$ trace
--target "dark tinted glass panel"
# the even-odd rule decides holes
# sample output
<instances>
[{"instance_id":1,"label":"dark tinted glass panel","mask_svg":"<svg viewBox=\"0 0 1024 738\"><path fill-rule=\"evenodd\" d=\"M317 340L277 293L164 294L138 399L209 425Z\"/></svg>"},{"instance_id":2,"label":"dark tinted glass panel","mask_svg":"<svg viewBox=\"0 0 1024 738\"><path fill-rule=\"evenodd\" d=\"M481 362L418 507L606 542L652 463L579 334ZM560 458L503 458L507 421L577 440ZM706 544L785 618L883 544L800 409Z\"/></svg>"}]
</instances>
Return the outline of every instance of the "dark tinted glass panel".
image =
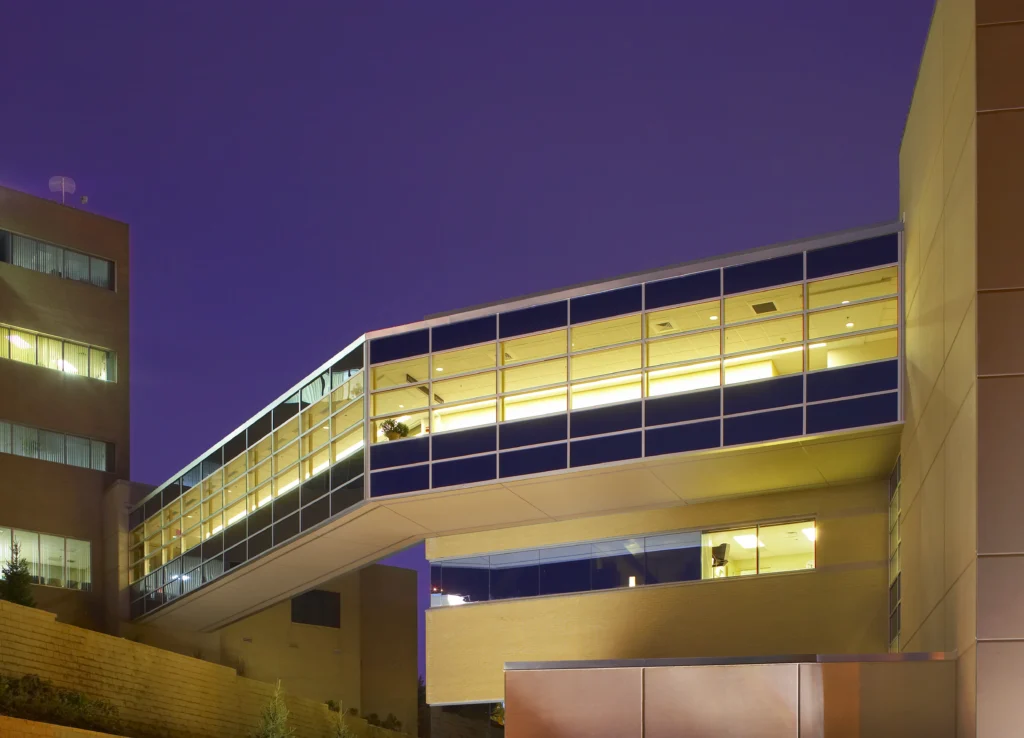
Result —
<instances>
[{"instance_id":1,"label":"dark tinted glass panel","mask_svg":"<svg viewBox=\"0 0 1024 738\"><path fill-rule=\"evenodd\" d=\"M247 522L245 519L232 525L223 531L224 541L223 545L225 549L233 547L242 541L247 537Z\"/></svg>"},{"instance_id":2,"label":"dark tinted glass panel","mask_svg":"<svg viewBox=\"0 0 1024 738\"><path fill-rule=\"evenodd\" d=\"M204 561L209 559L223 551L223 533L218 533L205 540L202 544L202 557Z\"/></svg>"},{"instance_id":3,"label":"dark tinted glass panel","mask_svg":"<svg viewBox=\"0 0 1024 738\"><path fill-rule=\"evenodd\" d=\"M899 376L898 359L888 361L828 370L807 374L807 400L810 402L897 389Z\"/></svg>"},{"instance_id":4,"label":"dark tinted glass panel","mask_svg":"<svg viewBox=\"0 0 1024 738\"><path fill-rule=\"evenodd\" d=\"M591 590L591 563L589 556L580 559L547 563L540 564L539 574L539 595L568 593L586 591Z\"/></svg>"},{"instance_id":5,"label":"dark tinted glass panel","mask_svg":"<svg viewBox=\"0 0 1024 738\"><path fill-rule=\"evenodd\" d=\"M302 506L325 495L330 490L330 472L326 471L302 483L300 493Z\"/></svg>"},{"instance_id":6,"label":"dark tinted glass panel","mask_svg":"<svg viewBox=\"0 0 1024 738\"><path fill-rule=\"evenodd\" d=\"M181 584L179 580L169 581L165 586L164 593L167 601L170 601L180 596L181 590Z\"/></svg>"},{"instance_id":7,"label":"dark tinted glass panel","mask_svg":"<svg viewBox=\"0 0 1024 738\"><path fill-rule=\"evenodd\" d=\"M182 561L181 557L178 557L169 562L163 567L165 578L167 582L173 581L179 578L182 573Z\"/></svg>"},{"instance_id":8,"label":"dark tinted glass panel","mask_svg":"<svg viewBox=\"0 0 1024 738\"><path fill-rule=\"evenodd\" d=\"M202 478L202 470L200 464L196 464L185 472L182 477L181 480L182 487L187 490L200 482Z\"/></svg>"},{"instance_id":9,"label":"dark tinted glass panel","mask_svg":"<svg viewBox=\"0 0 1024 738\"><path fill-rule=\"evenodd\" d=\"M181 486L178 480L175 480L167 485L163 490L161 494L161 506L165 506L180 496L181 492Z\"/></svg>"},{"instance_id":10,"label":"dark tinted glass panel","mask_svg":"<svg viewBox=\"0 0 1024 738\"><path fill-rule=\"evenodd\" d=\"M331 516L335 515L355 505L364 500L364 490L363 477L331 493Z\"/></svg>"},{"instance_id":11,"label":"dark tinted glass panel","mask_svg":"<svg viewBox=\"0 0 1024 738\"><path fill-rule=\"evenodd\" d=\"M731 294L799 281L803 278L803 253L729 267L724 270L724 294Z\"/></svg>"},{"instance_id":12,"label":"dark tinted glass panel","mask_svg":"<svg viewBox=\"0 0 1024 738\"><path fill-rule=\"evenodd\" d=\"M432 472L432 487L437 488L461 484L467 484L490 480L496 478L496 454L481 456L452 461L434 462Z\"/></svg>"},{"instance_id":13,"label":"dark tinted glass panel","mask_svg":"<svg viewBox=\"0 0 1024 738\"><path fill-rule=\"evenodd\" d=\"M248 434L248 443L252 444L261 439L271 432L273 425L272 412L268 412L252 423L247 430Z\"/></svg>"},{"instance_id":14,"label":"dark tinted glass panel","mask_svg":"<svg viewBox=\"0 0 1024 738\"><path fill-rule=\"evenodd\" d=\"M202 476L204 477L208 476L222 466L223 462L222 454L223 452L223 446L210 454L202 461Z\"/></svg>"},{"instance_id":15,"label":"dark tinted glass panel","mask_svg":"<svg viewBox=\"0 0 1024 738\"><path fill-rule=\"evenodd\" d=\"M229 570L245 562L246 560L246 544L243 542L224 552L224 556L225 570Z\"/></svg>"},{"instance_id":16,"label":"dark tinted glass panel","mask_svg":"<svg viewBox=\"0 0 1024 738\"><path fill-rule=\"evenodd\" d=\"M275 522L284 518L297 510L299 506L299 495L292 491L274 499L273 504L273 516Z\"/></svg>"},{"instance_id":17,"label":"dark tinted glass panel","mask_svg":"<svg viewBox=\"0 0 1024 738\"><path fill-rule=\"evenodd\" d=\"M720 389L713 389L649 399L646 402L646 411L645 424L649 426L694 420L719 416L721 411Z\"/></svg>"},{"instance_id":18,"label":"dark tinted glass panel","mask_svg":"<svg viewBox=\"0 0 1024 738\"><path fill-rule=\"evenodd\" d=\"M151 594L144 599L145 604L145 608L147 612L154 610L161 606L166 601L161 591L160 593Z\"/></svg>"},{"instance_id":19,"label":"dark tinted glass panel","mask_svg":"<svg viewBox=\"0 0 1024 738\"><path fill-rule=\"evenodd\" d=\"M807 433L815 433L892 422L898 420L898 393L878 395L807 406Z\"/></svg>"},{"instance_id":20,"label":"dark tinted glass panel","mask_svg":"<svg viewBox=\"0 0 1024 738\"><path fill-rule=\"evenodd\" d=\"M141 580L129 586L129 595L131 600L137 599L143 592L143 584L144 580Z\"/></svg>"},{"instance_id":21,"label":"dark tinted glass panel","mask_svg":"<svg viewBox=\"0 0 1024 738\"><path fill-rule=\"evenodd\" d=\"M442 593L448 595L462 597L468 602L480 602L489 600L489 570L484 567L461 566L444 562L442 573Z\"/></svg>"},{"instance_id":22,"label":"dark tinted glass panel","mask_svg":"<svg viewBox=\"0 0 1024 738\"><path fill-rule=\"evenodd\" d=\"M145 521L144 509L140 507L130 512L129 517L129 528L133 529Z\"/></svg>"},{"instance_id":23,"label":"dark tinted glass panel","mask_svg":"<svg viewBox=\"0 0 1024 738\"><path fill-rule=\"evenodd\" d=\"M386 471L376 472L371 475L371 497L377 497L427 489L429 485L429 464L415 467L408 467Z\"/></svg>"},{"instance_id":24,"label":"dark tinted glass panel","mask_svg":"<svg viewBox=\"0 0 1024 738\"><path fill-rule=\"evenodd\" d=\"M201 553L201 546L197 545L182 555L182 566L183 570L187 571L197 567L201 564L202 560Z\"/></svg>"},{"instance_id":25,"label":"dark tinted glass panel","mask_svg":"<svg viewBox=\"0 0 1024 738\"><path fill-rule=\"evenodd\" d=\"M488 452L496 450L497 427L493 426L485 426L483 427L435 435L433 439L432 455L435 460Z\"/></svg>"},{"instance_id":26,"label":"dark tinted glass panel","mask_svg":"<svg viewBox=\"0 0 1024 738\"><path fill-rule=\"evenodd\" d=\"M336 628L340 628L341 620L341 602L339 593L320 590L312 590L291 599L291 621L295 623Z\"/></svg>"},{"instance_id":27,"label":"dark tinted glass panel","mask_svg":"<svg viewBox=\"0 0 1024 738\"><path fill-rule=\"evenodd\" d=\"M506 449L567 439L567 416L563 414L534 419L505 423L500 426L500 448Z\"/></svg>"},{"instance_id":28,"label":"dark tinted glass panel","mask_svg":"<svg viewBox=\"0 0 1024 738\"><path fill-rule=\"evenodd\" d=\"M256 531L261 530L269 525L272 521L272 505L266 505L258 508L250 514L247 520L248 527L250 534Z\"/></svg>"},{"instance_id":29,"label":"dark tinted glass panel","mask_svg":"<svg viewBox=\"0 0 1024 738\"><path fill-rule=\"evenodd\" d=\"M201 569L197 568L185 573L182 577L182 594L186 594L198 588L202 582L202 574Z\"/></svg>"},{"instance_id":30,"label":"dark tinted glass panel","mask_svg":"<svg viewBox=\"0 0 1024 738\"><path fill-rule=\"evenodd\" d=\"M439 564L431 564L430 569L430 584L432 593L441 593L442 573L442 566Z\"/></svg>"},{"instance_id":31,"label":"dark tinted glass panel","mask_svg":"<svg viewBox=\"0 0 1024 738\"><path fill-rule=\"evenodd\" d=\"M275 523L272 528L274 541L275 546L285 541L299 533L299 516L296 514Z\"/></svg>"},{"instance_id":32,"label":"dark tinted glass panel","mask_svg":"<svg viewBox=\"0 0 1024 738\"><path fill-rule=\"evenodd\" d=\"M148 519L160 511L162 505L161 502L161 495L156 494L145 502L144 506L145 514L145 518Z\"/></svg>"},{"instance_id":33,"label":"dark tinted glass panel","mask_svg":"<svg viewBox=\"0 0 1024 738\"><path fill-rule=\"evenodd\" d=\"M677 426L650 429L646 431L645 452L647 457L673 453L677 453L717 447L720 445L720 421L716 420L706 421Z\"/></svg>"},{"instance_id":34,"label":"dark tinted glass panel","mask_svg":"<svg viewBox=\"0 0 1024 738\"><path fill-rule=\"evenodd\" d=\"M138 600L131 603L130 608L130 616L132 620L142 616L145 611L145 600Z\"/></svg>"},{"instance_id":35,"label":"dark tinted glass panel","mask_svg":"<svg viewBox=\"0 0 1024 738\"><path fill-rule=\"evenodd\" d=\"M502 478L566 468L566 444L555 445L507 452L499 454L499 473Z\"/></svg>"},{"instance_id":36,"label":"dark tinted glass panel","mask_svg":"<svg viewBox=\"0 0 1024 738\"><path fill-rule=\"evenodd\" d=\"M247 446L246 435L246 431L242 431L230 440L224 446L224 457L225 461L231 460L245 451Z\"/></svg>"},{"instance_id":37,"label":"dark tinted glass panel","mask_svg":"<svg viewBox=\"0 0 1024 738\"><path fill-rule=\"evenodd\" d=\"M729 386L724 389L723 406L726 415L798 404L803 403L803 374Z\"/></svg>"},{"instance_id":38,"label":"dark tinted glass panel","mask_svg":"<svg viewBox=\"0 0 1024 738\"><path fill-rule=\"evenodd\" d=\"M353 454L334 465L330 471L330 484L332 490L345 484L349 481L362 474L364 470L364 453L361 449L359 452Z\"/></svg>"},{"instance_id":39,"label":"dark tinted glass panel","mask_svg":"<svg viewBox=\"0 0 1024 738\"><path fill-rule=\"evenodd\" d=\"M623 543L617 542L606 544L594 544L595 557L591 559L591 574L592 588L595 590L634 586L644 585L644 555L642 549L642 542L638 543L640 550L635 553L628 551Z\"/></svg>"},{"instance_id":40,"label":"dark tinted glass panel","mask_svg":"<svg viewBox=\"0 0 1024 738\"><path fill-rule=\"evenodd\" d=\"M573 324L591 321L641 311L642 307L642 288L639 284L635 286L574 298L570 303L570 317Z\"/></svg>"},{"instance_id":41,"label":"dark tinted glass panel","mask_svg":"<svg viewBox=\"0 0 1024 738\"><path fill-rule=\"evenodd\" d=\"M344 375L349 376L363 367L363 346L358 346L333 364L329 372L333 375Z\"/></svg>"},{"instance_id":42,"label":"dark tinted glass panel","mask_svg":"<svg viewBox=\"0 0 1024 738\"><path fill-rule=\"evenodd\" d=\"M572 438L609 433L637 428L642 425L642 403L640 401L589 410L574 411L570 417Z\"/></svg>"},{"instance_id":43,"label":"dark tinted glass panel","mask_svg":"<svg viewBox=\"0 0 1024 738\"><path fill-rule=\"evenodd\" d=\"M251 559L272 547L272 529L267 528L250 537L248 541L248 554Z\"/></svg>"},{"instance_id":44,"label":"dark tinted glass panel","mask_svg":"<svg viewBox=\"0 0 1024 738\"><path fill-rule=\"evenodd\" d=\"M535 565L492 569L490 573L491 600L537 596L539 592L539 567Z\"/></svg>"},{"instance_id":45,"label":"dark tinted glass panel","mask_svg":"<svg viewBox=\"0 0 1024 738\"><path fill-rule=\"evenodd\" d=\"M429 329L422 329L413 332L373 339L370 343L370 361L374 364L396 360L428 353L429 349Z\"/></svg>"},{"instance_id":46,"label":"dark tinted glass panel","mask_svg":"<svg viewBox=\"0 0 1024 738\"><path fill-rule=\"evenodd\" d=\"M307 530L325 520L330 516L330 498L324 497L314 503L303 508L300 512L302 530Z\"/></svg>"},{"instance_id":47,"label":"dark tinted glass panel","mask_svg":"<svg viewBox=\"0 0 1024 738\"><path fill-rule=\"evenodd\" d=\"M700 301L720 296L721 290L721 278L719 269L655 282L647 283L645 287L645 309L650 310L677 304Z\"/></svg>"},{"instance_id":48,"label":"dark tinted glass panel","mask_svg":"<svg viewBox=\"0 0 1024 738\"><path fill-rule=\"evenodd\" d=\"M898 590L899 574L896 580L890 585L889 592L889 606L890 612L895 609L896 605L898 604L899 598Z\"/></svg>"},{"instance_id":49,"label":"dark tinted glass panel","mask_svg":"<svg viewBox=\"0 0 1024 738\"><path fill-rule=\"evenodd\" d=\"M272 413L273 419L273 426L277 428L296 415L300 409L299 396L297 394L286 400L273 409ZM255 440L250 437L250 441Z\"/></svg>"},{"instance_id":50,"label":"dark tinted glass panel","mask_svg":"<svg viewBox=\"0 0 1024 738\"><path fill-rule=\"evenodd\" d=\"M642 437L640 432L625 434L572 442L570 451L571 461L571 466L575 467L635 458L640 458L642 451Z\"/></svg>"},{"instance_id":51,"label":"dark tinted glass panel","mask_svg":"<svg viewBox=\"0 0 1024 738\"><path fill-rule=\"evenodd\" d=\"M807 272L810 279L898 262L898 234L889 234L860 241L807 252Z\"/></svg>"},{"instance_id":52,"label":"dark tinted glass panel","mask_svg":"<svg viewBox=\"0 0 1024 738\"><path fill-rule=\"evenodd\" d=\"M563 301L505 313L500 315L499 320L500 338L504 338L531 333L567 325L567 302Z\"/></svg>"},{"instance_id":53,"label":"dark tinted glass panel","mask_svg":"<svg viewBox=\"0 0 1024 738\"><path fill-rule=\"evenodd\" d=\"M774 439L800 435L802 431L803 408L798 407L749 415L738 416L724 419L724 442L725 446L752 443Z\"/></svg>"},{"instance_id":54,"label":"dark tinted glass panel","mask_svg":"<svg viewBox=\"0 0 1024 738\"><path fill-rule=\"evenodd\" d=\"M701 549L696 547L678 549L651 551L646 552L646 584L653 584L700 580L702 575L701 566Z\"/></svg>"},{"instance_id":55,"label":"dark tinted glass panel","mask_svg":"<svg viewBox=\"0 0 1024 738\"><path fill-rule=\"evenodd\" d=\"M432 329L432 351L436 352L489 341L495 340L497 332L497 321L496 316L486 316L484 317L443 326L437 326Z\"/></svg>"},{"instance_id":56,"label":"dark tinted glass panel","mask_svg":"<svg viewBox=\"0 0 1024 738\"><path fill-rule=\"evenodd\" d=\"M421 437L373 445L371 449L371 469L382 469L427 461L429 457L429 436L421 436Z\"/></svg>"}]
</instances>

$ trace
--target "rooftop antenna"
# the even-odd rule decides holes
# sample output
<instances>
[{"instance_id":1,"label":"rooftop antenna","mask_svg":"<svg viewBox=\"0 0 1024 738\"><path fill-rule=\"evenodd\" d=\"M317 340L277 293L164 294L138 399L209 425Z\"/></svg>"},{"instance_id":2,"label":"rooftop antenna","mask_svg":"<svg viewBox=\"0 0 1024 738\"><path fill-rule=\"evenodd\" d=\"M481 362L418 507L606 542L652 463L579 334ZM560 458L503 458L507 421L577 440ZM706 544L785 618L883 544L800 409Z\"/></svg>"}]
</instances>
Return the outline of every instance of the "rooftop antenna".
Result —
<instances>
[{"instance_id":1,"label":"rooftop antenna","mask_svg":"<svg viewBox=\"0 0 1024 738\"><path fill-rule=\"evenodd\" d=\"M61 194L61 201L64 205L66 195L75 193L76 189L76 183L71 177L61 176L52 176L49 181L49 190L55 193L59 191Z\"/></svg>"}]
</instances>

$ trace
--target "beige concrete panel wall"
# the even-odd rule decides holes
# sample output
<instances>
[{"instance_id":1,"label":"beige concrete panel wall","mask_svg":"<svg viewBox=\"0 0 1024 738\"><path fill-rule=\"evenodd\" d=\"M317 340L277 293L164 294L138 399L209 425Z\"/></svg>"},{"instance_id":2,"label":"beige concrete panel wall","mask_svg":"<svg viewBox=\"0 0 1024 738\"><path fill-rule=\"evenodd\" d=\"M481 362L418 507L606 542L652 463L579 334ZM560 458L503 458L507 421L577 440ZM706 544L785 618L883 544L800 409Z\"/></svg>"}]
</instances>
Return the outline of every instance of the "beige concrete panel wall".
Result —
<instances>
[{"instance_id":1,"label":"beige concrete panel wall","mask_svg":"<svg viewBox=\"0 0 1024 738\"><path fill-rule=\"evenodd\" d=\"M643 734L643 669L607 669L510 672L506 675L505 687L508 694L505 735L509 738L641 738Z\"/></svg>"},{"instance_id":2,"label":"beige concrete panel wall","mask_svg":"<svg viewBox=\"0 0 1024 738\"><path fill-rule=\"evenodd\" d=\"M527 661L770 655L792 653L872 653L886 650L886 567L880 562L836 569L646 587L484 603L458 607L433 608L426 613L427 641L428 703L450 703L502 700L502 671L505 661Z\"/></svg>"},{"instance_id":3,"label":"beige concrete panel wall","mask_svg":"<svg viewBox=\"0 0 1024 738\"><path fill-rule=\"evenodd\" d=\"M377 713L382 720L389 713L394 713L401 721L404 730L414 735L417 731L418 623L417 573L413 570L387 566L375 565L359 571L360 587L360 667L362 715Z\"/></svg>"},{"instance_id":4,"label":"beige concrete panel wall","mask_svg":"<svg viewBox=\"0 0 1024 738\"><path fill-rule=\"evenodd\" d=\"M110 734L96 732L7 717L0 715L0 734L6 738L110 738Z\"/></svg>"},{"instance_id":5,"label":"beige concrete panel wall","mask_svg":"<svg viewBox=\"0 0 1024 738\"><path fill-rule=\"evenodd\" d=\"M501 551L664 532L731 526L741 527L747 523L803 517L816 518L823 529L818 535L817 555L820 566L885 558L887 549L887 524L881 519L887 516L887 482L870 482L835 488L825 488L778 493L652 510L584 518L426 539L427 559L449 558ZM861 520L862 516L875 517L875 524Z\"/></svg>"}]
</instances>

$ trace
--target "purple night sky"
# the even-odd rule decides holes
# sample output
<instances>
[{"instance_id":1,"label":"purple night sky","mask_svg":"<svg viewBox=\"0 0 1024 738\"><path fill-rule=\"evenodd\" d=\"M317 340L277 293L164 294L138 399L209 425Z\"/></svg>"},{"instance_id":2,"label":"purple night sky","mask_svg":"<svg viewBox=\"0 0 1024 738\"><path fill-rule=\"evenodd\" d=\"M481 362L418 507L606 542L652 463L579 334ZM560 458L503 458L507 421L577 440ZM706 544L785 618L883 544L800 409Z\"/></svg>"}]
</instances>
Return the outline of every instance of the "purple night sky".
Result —
<instances>
[{"instance_id":1,"label":"purple night sky","mask_svg":"<svg viewBox=\"0 0 1024 738\"><path fill-rule=\"evenodd\" d=\"M101 3L6 3L0 58L0 184L45 196L50 175L70 174L89 198L87 209L128 222L132 230L132 471L138 481L158 484L366 330L414 321L430 313L898 217L897 151L934 0L645 1L507 2L245 2L143 3L109 0ZM421 545L390 560L418 570L424 607L429 583Z\"/></svg>"}]
</instances>

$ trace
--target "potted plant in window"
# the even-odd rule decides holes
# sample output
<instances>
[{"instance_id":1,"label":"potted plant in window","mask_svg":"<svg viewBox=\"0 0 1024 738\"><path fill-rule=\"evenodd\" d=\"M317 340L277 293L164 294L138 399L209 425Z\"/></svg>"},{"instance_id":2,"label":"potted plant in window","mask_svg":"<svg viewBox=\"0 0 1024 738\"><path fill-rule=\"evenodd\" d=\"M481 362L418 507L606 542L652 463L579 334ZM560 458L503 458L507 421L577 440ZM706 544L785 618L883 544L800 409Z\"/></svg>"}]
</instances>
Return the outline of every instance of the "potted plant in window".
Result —
<instances>
[{"instance_id":1,"label":"potted plant in window","mask_svg":"<svg viewBox=\"0 0 1024 738\"><path fill-rule=\"evenodd\" d=\"M392 441L407 437L409 432L408 426L401 422L394 419L387 419L380 424L380 431L386 436L389 441Z\"/></svg>"}]
</instances>

